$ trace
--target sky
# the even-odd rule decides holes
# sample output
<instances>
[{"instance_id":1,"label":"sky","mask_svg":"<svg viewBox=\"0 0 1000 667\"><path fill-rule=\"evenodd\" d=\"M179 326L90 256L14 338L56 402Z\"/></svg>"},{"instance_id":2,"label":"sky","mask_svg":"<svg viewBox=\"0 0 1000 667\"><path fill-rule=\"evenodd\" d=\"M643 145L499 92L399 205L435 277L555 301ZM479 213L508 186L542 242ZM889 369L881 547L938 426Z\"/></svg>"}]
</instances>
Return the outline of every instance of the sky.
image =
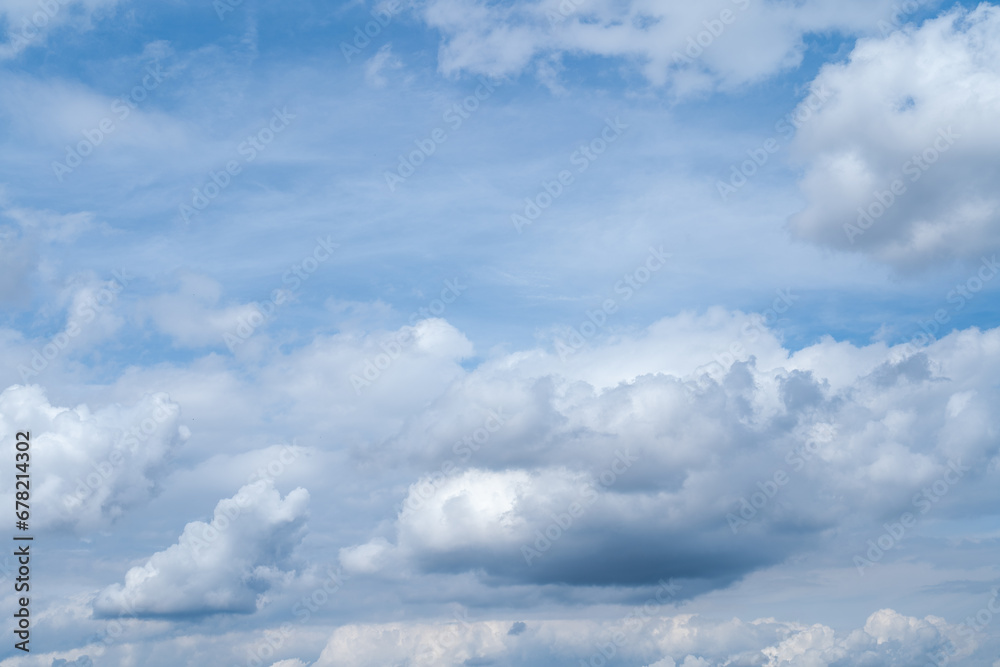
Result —
<instances>
[{"instance_id":1,"label":"sky","mask_svg":"<svg viewBox=\"0 0 1000 667\"><path fill-rule=\"evenodd\" d=\"M0 557L1 667L171 666L282 667L580 666L603 667L1000 667L1000 420L1000 277L1000 6L986 2L858 0L383 0L379 2L0 0L0 443L0 498L14 507L17 433L30 432L30 652L17 647L18 567L13 545Z\"/></svg>"}]
</instances>

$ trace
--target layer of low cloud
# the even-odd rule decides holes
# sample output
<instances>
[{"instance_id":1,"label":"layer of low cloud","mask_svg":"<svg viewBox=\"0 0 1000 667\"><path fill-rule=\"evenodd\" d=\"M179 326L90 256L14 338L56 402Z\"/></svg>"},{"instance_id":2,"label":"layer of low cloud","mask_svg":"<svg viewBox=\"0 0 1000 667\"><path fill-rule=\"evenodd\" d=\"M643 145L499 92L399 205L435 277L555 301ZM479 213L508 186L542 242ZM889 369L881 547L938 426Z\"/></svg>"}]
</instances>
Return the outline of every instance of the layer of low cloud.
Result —
<instances>
[{"instance_id":1,"label":"layer of low cloud","mask_svg":"<svg viewBox=\"0 0 1000 667\"><path fill-rule=\"evenodd\" d=\"M414 667L448 664L536 665L623 664L657 667L705 667L713 665L788 667L831 667L835 665L873 665L895 667L928 663L932 656L940 659L945 650L952 660L966 657L976 645L960 635L958 628L933 615L922 619L905 616L887 608L873 613L862 628L843 634L821 624L806 625L769 619L714 621L691 615L665 616L639 613L620 621L509 621L471 622L460 620L435 624L348 625L337 629L314 667L370 667L402 663Z\"/></svg>"}]
</instances>

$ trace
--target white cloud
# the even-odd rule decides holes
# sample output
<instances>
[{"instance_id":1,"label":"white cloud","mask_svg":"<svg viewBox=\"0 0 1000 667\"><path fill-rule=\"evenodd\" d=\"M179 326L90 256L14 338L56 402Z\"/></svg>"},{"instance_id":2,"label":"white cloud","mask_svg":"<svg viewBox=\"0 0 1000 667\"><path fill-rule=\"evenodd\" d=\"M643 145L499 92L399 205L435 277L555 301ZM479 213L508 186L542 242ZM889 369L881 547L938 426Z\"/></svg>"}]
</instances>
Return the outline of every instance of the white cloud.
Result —
<instances>
[{"instance_id":1,"label":"white cloud","mask_svg":"<svg viewBox=\"0 0 1000 667\"><path fill-rule=\"evenodd\" d=\"M262 368L258 380L261 386L279 388L292 402L288 416L298 423L308 423L321 430L338 427L386 436L396 431L401 421L420 411L429 401L466 373L460 361L472 355L474 349L466 336L444 320L433 318L390 332L378 331L367 335L351 332L329 336L318 335L311 343L288 354L280 362L276 359Z\"/></svg>"},{"instance_id":2,"label":"white cloud","mask_svg":"<svg viewBox=\"0 0 1000 667\"><path fill-rule=\"evenodd\" d=\"M427 0L418 7L425 21L444 35L439 56L439 68L449 74L464 70L500 75L518 73L539 56L567 54L622 58L636 66L655 85L671 81L676 92L690 92L720 85L732 86L755 81L800 63L805 35L814 32L870 33L900 14L889 0L837 2L823 0L797 5L728 0L694 3L633 0L624 4L607 0L550 0L500 5L472 0Z\"/></svg>"},{"instance_id":3,"label":"white cloud","mask_svg":"<svg viewBox=\"0 0 1000 667\"><path fill-rule=\"evenodd\" d=\"M1000 109L1000 8L985 3L974 11L954 10L915 29L900 30L887 37L860 40L846 63L825 65L812 86L829 92L832 98L798 131L793 149L807 167L800 185L808 205L790 220L794 236L834 248L862 252L906 270L955 259L977 261L1000 248L1000 202L994 186L1000 175L994 156L1000 148L1000 129L995 121Z\"/></svg>"},{"instance_id":4,"label":"white cloud","mask_svg":"<svg viewBox=\"0 0 1000 667\"><path fill-rule=\"evenodd\" d=\"M707 667L711 665L766 665L770 667L829 667L833 665L862 664L897 667L924 663L932 653L954 644L961 659L975 646L961 637L957 628L934 616L923 619L903 616L888 608L872 613L864 627L841 635L829 627L776 621L772 619L715 621L692 615L669 616L642 614L641 610L621 621L553 620L527 621L522 632L512 633L513 621L469 621L460 618L452 622L342 626L335 631L314 667L365 667L390 664L427 665L484 663L529 665L572 664L604 664L612 659L652 667Z\"/></svg>"},{"instance_id":5,"label":"white cloud","mask_svg":"<svg viewBox=\"0 0 1000 667\"><path fill-rule=\"evenodd\" d=\"M691 579L691 590L722 587L753 570L778 564L790 556L820 547L838 552L849 567L852 554L881 532L881 517L924 512L910 498L944 475L953 461L982 472L965 473L946 504L970 517L986 510L999 447L988 405L997 398L992 378L1000 363L994 352L1000 330L956 332L920 350L876 344L862 348L826 340L793 354L780 348L769 333L741 337L741 319L714 316L669 318L630 338L579 353L572 363L560 364L556 355L537 351L501 356L460 378L397 435L364 452L374 462L408 461L426 472L408 488L390 540L383 536L341 552L341 563L357 572L474 572L486 582L589 585L645 585L663 578ZM733 332L743 348L703 372L712 350L727 350L726 332ZM763 508L753 509L745 499L767 493ZM831 542L831 528L857 537ZM695 340L705 350L702 356L689 354ZM490 409L502 420L489 425Z\"/></svg>"},{"instance_id":6,"label":"white cloud","mask_svg":"<svg viewBox=\"0 0 1000 667\"><path fill-rule=\"evenodd\" d=\"M54 243L70 243L96 227L93 214L89 212L62 214L52 211L13 206L9 202L4 188L0 186L0 215L17 225L0 225L0 264L6 268L0 278L0 300L22 302L34 291L38 278L49 279L55 271L51 261L41 260L39 249Z\"/></svg>"},{"instance_id":7,"label":"white cloud","mask_svg":"<svg viewBox=\"0 0 1000 667\"><path fill-rule=\"evenodd\" d=\"M402 61L392 53L391 44L385 44L379 49L375 55L365 63L365 78L369 85L378 88L384 87L387 82L384 72L387 69L398 69L402 67Z\"/></svg>"},{"instance_id":8,"label":"white cloud","mask_svg":"<svg viewBox=\"0 0 1000 667\"><path fill-rule=\"evenodd\" d=\"M14 385L0 395L0 437L11 439L16 431L31 430L33 524L39 527L69 526L80 532L106 527L130 508L146 502L154 491L161 467L168 453L186 434L186 429L178 427L179 407L164 393L148 395L130 407L114 404L92 411L86 404L68 409L51 405L41 387ZM12 495L11 482L5 481L3 486L6 496Z\"/></svg>"},{"instance_id":9,"label":"white cloud","mask_svg":"<svg viewBox=\"0 0 1000 667\"><path fill-rule=\"evenodd\" d=\"M187 523L177 543L149 558L143 566L134 567L127 572L124 585L115 584L105 589L94 602L95 612L102 615L133 613L139 616L201 615L221 612L248 613L255 611L259 596L274 584L284 580L293 573L287 569L291 551L301 540L309 497L306 489L296 488L283 499L271 480L261 480L242 487L236 495L217 504L211 524L198 521Z\"/></svg>"},{"instance_id":10,"label":"white cloud","mask_svg":"<svg viewBox=\"0 0 1000 667\"><path fill-rule=\"evenodd\" d=\"M188 368L139 370L123 379L118 392L161 378L186 407L211 412L218 394L267 415L279 405L282 418L303 426L308 438L336 433L335 461L349 448L354 454L350 485L370 490L368 474L410 482L379 508L406 497L419 498L422 484L431 480L434 492L405 515L357 512L348 537L324 534L332 556L337 549L359 592L371 585L408 586L413 599L434 598L428 582L448 581L457 598L474 577L492 591L545 590L638 590L661 576L687 577L683 597L727 585L744 573L782 563L791 554L821 551L849 570L853 553L881 532L882 521L908 508L914 491L936 480L952 457L975 467L929 516L942 520L957 512L971 519L992 512L996 502L995 377L1000 370L1000 330L956 332L915 353L877 343L861 348L827 339L793 354L750 316L716 310L701 316L684 314L581 350L564 361L544 348L498 355L468 371L456 361L473 350L463 335L441 319L405 328L414 338L361 396L355 396L348 375L379 353L396 332L323 336L298 350L277 352L247 379L234 379L215 358ZM148 560L159 574L145 578L141 567L99 599L98 612L113 613L128 599L139 600L138 613L147 617L253 610L267 586L279 597L293 577L291 563L265 564L256 559L267 540L270 511L261 511L261 532L248 537L219 536L222 553L242 556L232 571L212 560L198 561L192 544L206 523L190 524L177 544ZM828 662L868 653L903 666L906 652L871 637L905 632L876 624L855 637L805 628L738 644L724 655L695 644L671 645L635 655L634 664L719 662L729 656L770 647L798 666ZM725 517L780 468L793 478L738 536L732 535ZM529 566L520 551L569 509L587 482L596 488L597 500ZM422 643L409 630L380 627L382 653L360 654L356 665L395 660ZM508 634L516 619L478 630L502 654L534 631ZM627 449L638 461L607 486L600 481L618 449ZM800 470L793 470L785 455L813 441L818 449ZM493 649L466 648L455 656L487 659ZM589 631L577 627L575 641L593 651ZM337 635L344 641L368 636L356 628ZM241 421L238 411L220 419L225 425ZM454 473L434 477L451 460ZM290 548L298 541L292 536L276 540ZM274 505L290 503L272 491ZM749 634L745 624L727 632ZM396 492L383 485L379 498ZM302 516L289 510L292 525Z\"/></svg>"},{"instance_id":11,"label":"white cloud","mask_svg":"<svg viewBox=\"0 0 1000 667\"><path fill-rule=\"evenodd\" d=\"M47 210L39 210L17 207L5 207L2 214L15 221L24 229L35 233L38 238L46 243L53 242L60 242L65 243L74 241L84 233L95 228L94 214L90 212L82 212L63 214Z\"/></svg>"}]
</instances>

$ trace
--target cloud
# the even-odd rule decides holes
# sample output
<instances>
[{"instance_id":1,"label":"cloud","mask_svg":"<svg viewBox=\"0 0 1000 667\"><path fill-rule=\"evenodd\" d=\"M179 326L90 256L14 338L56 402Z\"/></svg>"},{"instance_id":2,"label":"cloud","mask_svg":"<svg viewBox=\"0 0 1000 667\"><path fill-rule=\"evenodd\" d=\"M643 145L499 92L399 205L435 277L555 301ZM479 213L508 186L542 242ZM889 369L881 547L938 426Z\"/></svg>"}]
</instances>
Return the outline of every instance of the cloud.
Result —
<instances>
[{"instance_id":1,"label":"cloud","mask_svg":"<svg viewBox=\"0 0 1000 667\"><path fill-rule=\"evenodd\" d=\"M89 212L82 212L63 214L47 210L37 210L20 207L8 207L3 208L3 215L17 222L24 231L32 232L40 240L47 243L55 242L68 243L74 241L84 233L95 228L94 214ZM109 229L105 224L104 229Z\"/></svg>"},{"instance_id":2,"label":"cloud","mask_svg":"<svg viewBox=\"0 0 1000 667\"><path fill-rule=\"evenodd\" d=\"M23 304L34 291L38 280L49 278L55 269L50 261L41 261L40 248L50 248L53 243L70 243L95 227L94 214L87 212L62 214L47 210L38 210L10 205L4 189L0 186L0 216L15 224L0 225L0 264L6 268L0 276L0 301Z\"/></svg>"},{"instance_id":3,"label":"cloud","mask_svg":"<svg viewBox=\"0 0 1000 667\"><path fill-rule=\"evenodd\" d=\"M807 169L799 185L808 205L789 220L793 236L832 248L863 253L905 271L956 259L975 262L1000 248L1000 200L995 189L1000 170L994 158L1000 147L1000 130L994 121L1000 111L1000 8L984 3L974 10L955 9L916 28L907 28L883 38L860 39L846 63L825 65L811 85L832 97L798 132L793 149Z\"/></svg>"},{"instance_id":4,"label":"cloud","mask_svg":"<svg viewBox=\"0 0 1000 667\"><path fill-rule=\"evenodd\" d=\"M604 0L548 0L510 4L485 3L478 0L425 0L417 9L428 25L443 33L438 65L447 75L465 71L498 75L519 73L539 58L566 54L623 59L657 86L670 81L676 92L687 93L721 86L731 87L764 78L801 62L806 34L839 31L849 34L877 31L880 21L905 18L891 2L835 2L823 0L791 6L783 3L756 3L745 0L718 0L696 3L637 0L621 3Z\"/></svg>"},{"instance_id":5,"label":"cloud","mask_svg":"<svg viewBox=\"0 0 1000 667\"><path fill-rule=\"evenodd\" d=\"M862 348L826 340L797 352L776 353L771 333L740 337L740 321L714 315L693 321L686 316L665 319L642 334L590 350L572 366L539 351L511 355L485 364L460 379L395 436L363 452L371 461L406 461L424 472L405 491L391 532L341 551L341 562L349 569L392 578L405 572L473 573L488 585L644 586L669 578L684 581L688 594L726 586L752 571L782 563L792 555L824 548L850 564L851 556L882 531L881 523L904 512L927 513L913 495L945 476L956 461L973 470L995 470L999 445L988 406L998 398L991 374L1000 371L1000 360L990 351L1000 338L1000 330L956 332L922 349L878 343ZM984 476L967 471L946 505L971 517L988 510L986 498L997 497ZM684 358L689 341L722 346L726 329L736 331L743 350L706 366L711 356ZM658 358L645 350L671 350Z\"/></svg>"},{"instance_id":6,"label":"cloud","mask_svg":"<svg viewBox=\"0 0 1000 667\"><path fill-rule=\"evenodd\" d=\"M385 87L387 80L383 73L387 69L398 69L402 67L402 61L392 53L391 44L385 44L379 49L375 55L365 63L365 78L369 85L378 88Z\"/></svg>"},{"instance_id":7,"label":"cloud","mask_svg":"<svg viewBox=\"0 0 1000 667\"><path fill-rule=\"evenodd\" d=\"M771 667L831 667L835 665L877 665L881 667L903 667L928 661L930 656L949 649L956 658L968 655L975 645L959 635L958 628L937 617L916 618L904 616L888 608L873 613L862 628L843 634L821 624L809 625L765 619L716 621L693 615L670 616L634 614L621 621L543 620L525 622L522 632L510 633L514 621L470 621L460 618L453 622L343 626L334 632L314 667L365 667L390 664L406 664L415 667L445 664L546 665L611 664L640 664L652 667L706 667L710 665L767 665Z\"/></svg>"},{"instance_id":8,"label":"cloud","mask_svg":"<svg viewBox=\"0 0 1000 667\"><path fill-rule=\"evenodd\" d=\"M113 404L93 411L86 405L69 408L51 406L42 387L14 385L0 394L0 436L13 439L15 431L31 430L31 442L33 526L41 527L68 527L78 532L85 532L108 526L131 508L146 502L155 491L167 455L187 434L186 428L178 426L179 408L165 393L147 395L130 407ZM9 497L14 492L6 482L2 488Z\"/></svg>"},{"instance_id":9,"label":"cloud","mask_svg":"<svg viewBox=\"0 0 1000 667\"><path fill-rule=\"evenodd\" d=\"M147 300L141 309L142 314L150 319L158 330L170 336L175 345L183 347L218 347L226 345L227 334L242 343L241 333L248 332L247 336L267 321L262 308L256 303L221 306L222 286L208 277L192 274L183 274L179 280L180 284L176 293L156 295Z\"/></svg>"},{"instance_id":10,"label":"cloud","mask_svg":"<svg viewBox=\"0 0 1000 667\"><path fill-rule=\"evenodd\" d=\"M461 599L475 589L497 595L569 595L635 597L664 577L682 581L681 599L728 585L750 572L782 563L791 555L815 553L850 571L852 557L904 510L913 511L912 495L940 478L952 458L974 468L927 515L938 519L987 516L996 504L995 376L1000 370L1000 330L955 332L919 350L876 343L862 347L826 339L793 353L753 316L715 310L701 315L682 314L583 348L564 361L546 346L493 356L469 370L455 361L472 350L462 334L441 319L401 328L413 336L373 385L356 397L348 378L355 367L385 351L398 332L319 336L311 344L275 355L247 381L223 385L231 403L249 403L257 413L280 403L283 418L338 437L354 455L351 484L370 490L370 475L406 483L383 482L369 514L357 511L346 533L334 532L330 543L359 591L406 586L411 600L434 599L439 581L451 599ZM261 518L243 515L213 543L233 569L194 551L207 523L190 523L176 545L154 556L99 598L94 612L110 616L132 602L140 618L253 612L262 598L284 596L289 610L300 597L287 591L297 569L286 553L299 542L294 534L269 541L272 512L261 510ZM209 409L218 393L204 388L222 369L215 363L166 373ZM782 648L787 634L746 646L791 651L807 643L823 655L854 648L817 630ZM642 653L633 664L691 660L722 661L711 651L686 647ZM501 648L518 637L532 637L531 619L511 619L490 630ZM727 515L741 516L741 499L774 492L733 535ZM154 370L129 375L121 390L152 381ZM411 645L406 630L400 648L386 639L387 662ZM256 557L275 541L287 547L283 558ZM878 641L864 651L901 661ZM251 537L240 538L241 520L262 528ZM767 490L779 469L790 477L780 488ZM407 511L388 512L392 502L409 500ZM271 489L271 504L288 505L277 492ZM225 500L215 512L216 522L229 506ZM509 633L516 621L527 625L522 632ZM528 564L522 546L537 551ZM290 526L303 515L289 510Z\"/></svg>"},{"instance_id":11,"label":"cloud","mask_svg":"<svg viewBox=\"0 0 1000 667\"><path fill-rule=\"evenodd\" d=\"M95 614L106 616L127 613L142 617L194 616L217 613L252 613L256 608L259 597L273 585L281 582L292 573L288 568L291 552L302 538L309 496L305 489L297 488L282 499L272 480L261 480L242 487L236 495L217 504L211 524L198 521L187 523L177 543L149 558L143 566L134 567L127 572L124 584L113 584L100 593L94 603Z\"/></svg>"},{"instance_id":12,"label":"cloud","mask_svg":"<svg viewBox=\"0 0 1000 667\"><path fill-rule=\"evenodd\" d=\"M15 229L8 227L0 227L0 262L5 268L0 277L0 300L8 302L24 300L24 295L30 292L31 286L31 274L35 271L37 263L37 252L33 245L21 236Z\"/></svg>"},{"instance_id":13,"label":"cloud","mask_svg":"<svg viewBox=\"0 0 1000 667\"><path fill-rule=\"evenodd\" d=\"M48 34L57 27L70 24L80 32L90 27L93 16L116 5L118 0L5 0L0 6L0 16L7 21L6 43L0 43L0 59L14 58L27 48L45 44Z\"/></svg>"},{"instance_id":14,"label":"cloud","mask_svg":"<svg viewBox=\"0 0 1000 667\"><path fill-rule=\"evenodd\" d=\"M292 401L287 416L299 423L308 423L317 429L340 428L347 432L384 433L383 437L394 432L404 420L427 405L429 397L437 395L466 373L460 362L473 354L473 346L463 333L444 320L434 317L392 332L378 331L367 334L348 332L330 336L318 335L308 344L290 353L278 364L276 358L262 368L257 380L261 386L280 387L283 394Z\"/></svg>"},{"instance_id":15,"label":"cloud","mask_svg":"<svg viewBox=\"0 0 1000 667\"><path fill-rule=\"evenodd\" d=\"M84 655L71 661L64 659L53 659L50 667L92 667L94 663L88 656Z\"/></svg>"},{"instance_id":16,"label":"cloud","mask_svg":"<svg viewBox=\"0 0 1000 667\"><path fill-rule=\"evenodd\" d=\"M0 117L16 131L24 148L35 153L39 162L36 177L41 181L53 184L71 185L89 177L80 172L97 173L96 179L112 171L119 178L139 164L145 164L152 152L161 152L161 167L170 170L175 167L176 151L188 146L192 128L186 120L158 109L156 101L190 63L178 63L170 58L173 50L164 42L150 42L141 53L130 56L115 66L128 70L118 78L123 80L110 90L88 86L71 79L34 77L17 71L0 71L0 84L11 92L0 101ZM210 142L206 141L199 146L208 154L198 160L213 160L216 153Z\"/></svg>"}]
</instances>

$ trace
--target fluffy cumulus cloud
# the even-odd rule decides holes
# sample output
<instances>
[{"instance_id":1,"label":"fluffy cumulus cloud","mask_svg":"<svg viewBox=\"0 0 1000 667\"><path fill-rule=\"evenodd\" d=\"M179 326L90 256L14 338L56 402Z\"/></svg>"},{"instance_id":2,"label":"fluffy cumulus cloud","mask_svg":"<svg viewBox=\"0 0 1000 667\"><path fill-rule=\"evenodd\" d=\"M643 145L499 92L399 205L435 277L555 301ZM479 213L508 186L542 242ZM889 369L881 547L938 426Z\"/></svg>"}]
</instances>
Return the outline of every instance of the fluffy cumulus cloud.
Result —
<instances>
[{"instance_id":1,"label":"fluffy cumulus cloud","mask_svg":"<svg viewBox=\"0 0 1000 667\"><path fill-rule=\"evenodd\" d=\"M216 281L200 275L187 274L180 276L178 292L172 294L161 294L148 300L143 307L144 314L150 318L157 329L171 337L175 345L186 347L219 347L225 345L233 350L258 329L273 320L276 310L291 298L287 292L280 290L274 292L275 301L266 301L263 308L259 303L221 305L222 288Z\"/></svg>"},{"instance_id":2,"label":"fluffy cumulus cloud","mask_svg":"<svg viewBox=\"0 0 1000 667\"><path fill-rule=\"evenodd\" d=\"M837 30L849 33L877 32L906 19L906 10L916 10L921 3L863 2L821 1L797 4L720 0L695 3L636 0L615 3L607 0L543 0L535 2L498 4L469 0L426 0L418 6L424 20L443 34L439 65L447 74L463 70L496 74L516 73L536 63L542 73L551 68L551 58L569 54L622 58L634 64L655 85L670 81L679 93L721 85L731 86L757 80L799 63L804 49L803 38L807 33Z\"/></svg>"},{"instance_id":3,"label":"fluffy cumulus cloud","mask_svg":"<svg viewBox=\"0 0 1000 667\"><path fill-rule=\"evenodd\" d=\"M957 9L916 27L898 31L886 37L860 40L845 63L825 65L813 84L831 97L798 132L794 148L807 169L800 185L807 207L790 219L790 229L796 237L834 248L865 253L902 269L912 269L955 259L976 261L1000 248L1000 200L995 187L1000 171L995 157L1000 147L1000 129L995 121L1000 111L1000 8L985 3L972 11Z\"/></svg>"},{"instance_id":4,"label":"fluffy cumulus cloud","mask_svg":"<svg viewBox=\"0 0 1000 667\"><path fill-rule=\"evenodd\" d=\"M32 479L33 522L38 527L68 527L80 533L106 527L130 508L146 502L156 490L167 454L188 436L187 428L178 425L180 409L165 393L147 395L131 406L113 404L94 410L83 404L74 408L52 406L40 385L15 385L0 393L0 437L13 438L15 432L30 428ZM12 483L4 482L4 494L13 495Z\"/></svg>"},{"instance_id":5,"label":"fluffy cumulus cloud","mask_svg":"<svg viewBox=\"0 0 1000 667\"><path fill-rule=\"evenodd\" d=\"M392 531L340 552L347 569L393 577L405 572L472 572L489 584L654 585L663 578L683 581L687 595L726 585L752 571L784 562L789 556L822 547L841 554L845 566L881 522L907 511L921 518L947 494L951 511L980 516L997 497L997 422L989 407L998 397L993 377L1000 371L1000 330L956 332L922 349L909 344L890 348L879 342L862 348L826 340L797 352L776 353L774 336L757 330L706 367L684 355L682 337L656 335L682 326L678 321L663 321L635 340L593 349L574 367L540 351L497 359L464 376L397 435L366 453L373 458L410 460L426 472L405 491ZM722 332L756 321L745 316L728 319L717 314L703 317L695 341L726 340ZM641 357L645 345L666 349L676 343L681 353ZM630 365L625 348L644 361L645 373ZM617 360L617 376L607 369Z\"/></svg>"},{"instance_id":6,"label":"fluffy cumulus cloud","mask_svg":"<svg viewBox=\"0 0 1000 667\"><path fill-rule=\"evenodd\" d=\"M781 622L773 619L713 621L692 615L669 616L634 614L627 618L609 622L570 620L468 622L462 619L436 624L351 625L337 628L314 667L370 667L393 664L416 667L447 664L534 665L647 665L651 667L706 667L714 665L785 667L831 667L835 665L877 665L881 667L902 667L941 658L942 652L960 659L975 646L942 619L930 616L923 619L904 616L888 608L873 613L862 628L841 635L828 626Z\"/></svg>"},{"instance_id":7,"label":"fluffy cumulus cloud","mask_svg":"<svg viewBox=\"0 0 1000 667\"><path fill-rule=\"evenodd\" d=\"M302 538L309 496L305 489L296 488L283 499L270 480L261 480L242 487L236 495L218 502L211 523L196 521L187 524L177 543L149 558L146 563L127 571L124 584L115 584L102 591L93 604L97 615L133 614L140 617L196 616L215 613L250 613L255 610L260 596L272 586L294 575L290 562L292 551Z\"/></svg>"}]
</instances>

